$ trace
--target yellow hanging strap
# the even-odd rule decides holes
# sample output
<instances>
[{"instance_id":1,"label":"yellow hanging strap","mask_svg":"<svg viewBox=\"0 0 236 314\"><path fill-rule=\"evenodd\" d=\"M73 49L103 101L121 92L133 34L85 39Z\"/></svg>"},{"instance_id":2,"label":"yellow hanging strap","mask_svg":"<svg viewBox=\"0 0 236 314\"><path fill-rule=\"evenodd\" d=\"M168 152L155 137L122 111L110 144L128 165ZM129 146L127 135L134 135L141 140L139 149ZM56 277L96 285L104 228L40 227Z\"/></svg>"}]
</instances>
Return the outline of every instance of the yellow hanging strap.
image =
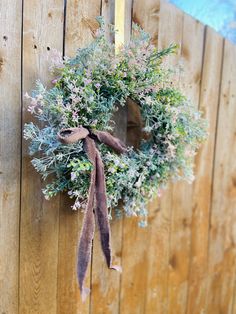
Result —
<instances>
[{"instance_id":1,"label":"yellow hanging strap","mask_svg":"<svg viewBox=\"0 0 236 314\"><path fill-rule=\"evenodd\" d=\"M122 45L124 45L125 41L125 10L126 0L115 0L115 31L116 29L115 38L115 49L116 53L117 53Z\"/></svg>"}]
</instances>

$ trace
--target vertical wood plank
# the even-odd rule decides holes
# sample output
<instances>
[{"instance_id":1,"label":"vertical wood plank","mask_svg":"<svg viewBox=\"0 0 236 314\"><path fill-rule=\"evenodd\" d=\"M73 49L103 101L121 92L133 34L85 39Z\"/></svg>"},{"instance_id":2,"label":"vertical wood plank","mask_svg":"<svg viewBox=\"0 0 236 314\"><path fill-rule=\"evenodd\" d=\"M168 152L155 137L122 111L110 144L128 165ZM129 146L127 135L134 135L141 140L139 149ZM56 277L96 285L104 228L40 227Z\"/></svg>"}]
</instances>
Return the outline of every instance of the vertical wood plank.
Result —
<instances>
[{"instance_id":1,"label":"vertical wood plank","mask_svg":"<svg viewBox=\"0 0 236 314\"><path fill-rule=\"evenodd\" d=\"M158 32L159 28L158 28L160 16L160 1L158 0L152 0L144 1L146 2L139 0L134 0L133 3L133 17L132 15L133 22L141 26L146 32L150 34L152 39L152 43L157 46L158 40Z\"/></svg>"},{"instance_id":2,"label":"vertical wood plank","mask_svg":"<svg viewBox=\"0 0 236 314\"><path fill-rule=\"evenodd\" d=\"M169 184L166 191L163 191L163 195L160 200L160 211L158 215L157 214L153 223L157 225L159 233L157 237L156 250L158 250L160 255L155 264L160 270L156 280L157 292L161 291L161 295L158 298L157 308L157 313L171 313L170 305L172 298L169 282L171 279L169 274L172 270L173 264L172 254L171 229L172 217L174 209L172 198L173 185ZM181 46L182 41L183 16L182 12L173 7L173 6L165 1L160 1L160 18L159 23L158 46L159 49L166 47L171 43L175 42ZM167 58L166 64L175 69L179 67L179 63L181 51L181 47L177 55ZM148 296L146 308L155 307L155 299L150 291ZM173 84L179 86L179 71L176 72L178 73L173 75ZM154 281L152 271L151 269L150 274L150 280ZM155 234L151 234L151 238L155 238ZM153 256L155 260L156 256L154 251ZM162 296L164 300L162 303ZM160 248L158 245L160 242Z\"/></svg>"},{"instance_id":3,"label":"vertical wood plank","mask_svg":"<svg viewBox=\"0 0 236 314\"><path fill-rule=\"evenodd\" d=\"M146 268L148 251L147 242L146 243L148 231L147 228L138 228L138 220L133 217L125 217L123 224L123 233L122 256L122 277L121 284L120 307L120 313L144 313L145 302L146 272Z\"/></svg>"},{"instance_id":4,"label":"vertical wood plank","mask_svg":"<svg viewBox=\"0 0 236 314\"><path fill-rule=\"evenodd\" d=\"M119 313L120 274L119 272L108 270L104 258L102 255L100 242L98 233L96 231L94 245L94 255L92 269L92 284L91 307L91 313ZM115 8L114 0L110 1L102 1L102 14L105 20L105 23L115 23L115 28L119 30L119 37L115 36L116 49L118 50L120 45L128 42L131 30L131 1L127 0L115 1L117 13L111 10ZM122 263L121 257L122 253L122 239L123 219L117 219L113 213L113 220L110 221L112 238L112 253L114 260L114 264L121 265ZM118 111L115 113L113 118L116 124L114 128L114 135L121 139L124 143L126 141L127 119L127 106L122 107L120 106ZM116 22L113 20L116 14ZM109 40L113 40L112 35Z\"/></svg>"},{"instance_id":5,"label":"vertical wood plank","mask_svg":"<svg viewBox=\"0 0 236 314\"><path fill-rule=\"evenodd\" d=\"M172 218L170 252L169 290L169 313L185 313L187 306L188 284L188 280L190 257L192 206L192 200L193 186L183 181L173 184L172 209ZM204 26L188 15L184 15L181 52L182 60L184 71L180 76L179 87L197 109L199 100L200 84L202 65L204 34ZM190 40L194 37L194 41Z\"/></svg>"},{"instance_id":6,"label":"vertical wood plank","mask_svg":"<svg viewBox=\"0 0 236 314\"><path fill-rule=\"evenodd\" d=\"M96 31L99 25L95 18L100 15L101 9L101 1L95 0L90 1L82 0L67 0L66 19L65 47L65 54L69 56L74 56L78 48L84 47L90 43L93 39Z\"/></svg>"},{"instance_id":7,"label":"vertical wood plank","mask_svg":"<svg viewBox=\"0 0 236 314\"><path fill-rule=\"evenodd\" d=\"M57 279L58 243L58 238L59 198L54 198L51 202L45 200L41 191L42 186L40 177L33 168L30 163L30 157L28 156L27 145L24 141L23 152L22 195L21 230L20 279L20 313L56 313ZM52 0L40 2L35 0L31 1L25 0L24 3L23 44L23 89L24 93L32 89L36 79L40 78L42 82L48 85L49 75L48 70L47 51L52 48L62 50L63 36L63 0ZM27 112L27 103L24 104L23 122L31 121L32 117Z\"/></svg>"},{"instance_id":8,"label":"vertical wood plank","mask_svg":"<svg viewBox=\"0 0 236 314\"><path fill-rule=\"evenodd\" d=\"M101 14L104 19L105 23L106 33L107 39L108 39L112 42L114 42L115 38L114 34L111 34L109 30L109 24L115 25L115 0L102 0Z\"/></svg>"},{"instance_id":9,"label":"vertical wood plank","mask_svg":"<svg viewBox=\"0 0 236 314\"><path fill-rule=\"evenodd\" d=\"M225 163L226 167L224 166L225 171L224 176L224 180L225 184L223 192L225 196L223 199L223 207L227 209L226 217L227 219L225 225L224 258L222 282L220 283L221 289L221 312L232 312L234 295L236 284L236 205L236 162L234 157L236 152L236 66L235 64L236 48L235 44L226 40L224 52L224 59L226 63L223 74L222 79L221 106L223 110L219 112L223 118L219 125L222 135L217 136L218 144L218 151L222 152L221 140L225 139L225 147L231 147L234 149L228 151L227 162L224 157L219 158ZM226 135L224 131L224 126L228 121L229 125ZM215 198L215 202L219 205L218 193L216 190ZM213 207L214 205L214 189L213 191ZM226 108L227 115L224 113ZM217 149L216 151L216 157L217 155Z\"/></svg>"},{"instance_id":10,"label":"vertical wood plank","mask_svg":"<svg viewBox=\"0 0 236 314\"><path fill-rule=\"evenodd\" d=\"M76 267L78 242L83 220L83 214L78 211L76 212L72 211L71 206L73 204L69 199L68 195L64 195L61 195L60 208L60 220L59 243L58 278L58 292L57 296L58 308L58 313L62 314L67 313L73 314L78 313L84 314L89 313L90 299L88 296L86 302L82 303L78 287ZM96 31L98 27L98 23L96 21L96 17L100 15L100 0L94 0L89 2L84 0L68 0L66 10L65 48L65 55L70 57L74 56L77 49L85 46L93 40L93 35ZM88 269L85 285L90 288L90 269Z\"/></svg>"},{"instance_id":11,"label":"vertical wood plank","mask_svg":"<svg viewBox=\"0 0 236 314\"><path fill-rule=\"evenodd\" d=\"M21 1L12 0L11 2L4 0L0 2L0 84L1 88L0 99L0 289L1 293L0 304L0 313L18 313L18 283L19 261L19 224L20 202L21 143L21 25L22 21L21 8L22 4Z\"/></svg>"},{"instance_id":12,"label":"vertical wood plank","mask_svg":"<svg viewBox=\"0 0 236 314\"><path fill-rule=\"evenodd\" d=\"M132 32L132 14L133 0L125 0L125 4L124 21L125 32L124 37L124 42L125 44L129 43L131 34Z\"/></svg>"},{"instance_id":13,"label":"vertical wood plank","mask_svg":"<svg viewBox=\"0 0 236 314\"><path fill-rule=\"evenodd\" d=\"M191 248L191 255L189 276L188 314L197 314L206 311L207 282L208 260L209 222L211 202L211 189L213 177L212 175L215 146L216 124L218 111L219 95L221 76L223 41L222 37L220 36L210 28L208 28L206 34L205 52L203 66L200 100L200 110L204 112L204 115L208 121L209 125L209 135L207 140L202 147L198 154L195 173L196 177L194 185L192 204L192 225Z\"/></svg>"},{"instance_id":14,"label":"vertical wood plank","mask_svg":"<svg viewBox=\"0 0 236 314\"><path fill-rule=\"evenodd\" d=\"M236 150L235 140L236 128L236 102L235 98L236 84L236 69L235 62L236 48L233 44L226 41L224 51L223 69L221 87L220 103L216 145L214 171L213 192L211 216L210 242L209 249L209 280L207 300L207 309L208 313L231 313L232 309L233 296L235 281L236 252L235 247L236 240L235 229L235 216L236 186L235 182L236 166L235 158Z\"/></svg>"},{"instance_id":15,"label":"vertical wood plank","mask_svg":"<svg viewBox=\"0 0 236 314\"><path fill-rule=\"evenodd\" d=\"M139 310L136 305L135 308L136 312L145 313L165 313L167 302L167 285L169 242L169 228L170 198L167 192L166 195L161 199L163 200L157 199L150 203L149 208L149 217L146 237L140 237L136 243L143 243L146 247L146 243L149 243L147 251L141 252L138 250L137 254L147 254L142 267L147 274L145 280L137 287L141 290L138 296L140 300L137 299L134 301L142 304ZM157 39L160 39L159 44L160 49L162 44L164 48L169 43L168 40L173 40L171 35L165 39L165 33L160 32L160 29L165 30L167 25L165 25L166 18L165 14L171 14L169 9L165 9L165 4L162 4L160 12L160 1L149 1L145 3L136 0L134 1L133 14L133 18L134 22L139 24L146 31L151 35L153 44L157 45ZM173 33L174 25L172 31L168 28L167 32L171 34ZM131 272L135 275L135 270L131 268ZM136 272L140 272L141 266ZM136 232L140 232L139 228ZM134 305L130 302L132 307Z\"/></svg>"},{"instance_id":16,"label":"vertical wood plank","mask_svg":"<svg viewBox=\"0 0 236 314\"><path fill-rule=\"evenodd\" d=\"M167 313L171 303L170 299L171 295L169 287L169 270L171 270L172 265L172 261L171 257L172 251L169 250L171 246L171 226L172 214L174 210L174 205L172 199L174 197L172 194L173 186L169 184L168 190L163 192L163 196L160 200L160 207L154 207L151 213L154 218L152 222L152 232L150 236L152 243L156 243L154 247L156 251L153 252L151 261L156 266L150 269L149 279L150 281L150 291L147 284L147 290L146 311L154 311L155 308L157 313ZM158 39L158 48L161 49L169 45L170 43L175 42L181 46L182 41L183 13L164 1L160 1L160 6L159 30ZM169 57L166 62L166 65L178 69L181 50L179 50L177 55ZM173 84L178 86L179 85L178 81L179 77L178 72L173 77ZM154 234L155 226L158 230L158 234ZM161 212L157 213L159 208ZM154 302L157 297L157 303ZM156 252L159 252L158 256Z\"/></svg>"},{"instance_id":17,"label":"vertical wood plank","mask_svg":"<svg viewBox=\"0 0 236 314\"><path fill-rule=\"evenodd\" d=\"M132 218L124 217L123 221L122 240L122 271L120 291L120 296L119 313L135 313L144 311L144 299L142 293L143 291L141 287L145 285L146 279L145 267L146 259L146 254L141 254L146 251L146 249L141 241L139 241L140 238L145 239L147 234L147 229L138 228L138 221L133 216ZM130 37L128 32L131 32L131 19L133 19L132 12L132 1L127 1L126 6L126 10L125 33L126 31L125 41L128 42ZM132 121L132 114L136 114L136 110L132 107L132 103L130 100L127 104L128 108L128 116ZM134 244L138 242L138 246Z\"/></svg>"},{"instance_id":18,"label":"vertical wood plank","mask_svg":"<svg viewBox=\"0 0 236 314\"><path fill-rule=\"evenodd\" d=\"M236 282L235 280L235 284L233 296L233 303L232 310L231 314L232 314L236 313Z\"/></svg>"},{"instance_id":19,"label":"vertical wood plank","mask_svg":"<svg viewBox=\"0 0 236 314\"><path fill-rule=\"evenodd\" d=\"M148 259L150 255L149 251L150 247L147 247L147 243L149 230L148 228L139 228L137 224L137 219L133 218L124 218L123 233L122 260L123 272L121 282L120 309L120 313L145 313L145 296L148 290L145 290L146 286L148 267ZM133 1L133 17L134 22L138 23L143 27L145 27L143 19L143 12L147 13L149 17L156 8L153 3L148 1L144 3L140 1ZM152 18L153 24L159 21L152 16ZM156 5L158 11L158 2ZM158 27L158 22L155 26ZM154 30L154 25L152 25L152 26Z\"/></svg>"}]
</instances>

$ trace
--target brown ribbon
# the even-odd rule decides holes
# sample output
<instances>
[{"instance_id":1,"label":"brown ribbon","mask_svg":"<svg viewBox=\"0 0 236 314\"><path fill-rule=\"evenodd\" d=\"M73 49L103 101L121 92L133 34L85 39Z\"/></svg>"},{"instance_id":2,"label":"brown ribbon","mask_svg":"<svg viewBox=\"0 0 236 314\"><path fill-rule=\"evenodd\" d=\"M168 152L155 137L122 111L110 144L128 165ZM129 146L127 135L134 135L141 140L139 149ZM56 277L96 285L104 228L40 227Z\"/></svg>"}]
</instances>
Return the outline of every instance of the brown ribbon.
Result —
<instances>
[{"instance_id":1,"label":"brown ribbon","mask_svg":"<svg viewBox=\"0 0 236 314\"><path fill-rule=\"evenodd\" d=\"M96 146L95 141L98 141L105 144L118 153L122 153L126 152L125 145L117 138L111 135L110 133L101 131L89 131L88 129L81 126L82 127L63 129L58 133L58 138L62 143L67 144L74 143L80 140L84 139L85 150L89 159L93 166L91 174L89 191L87 205L84 218L79 244L77 266L77 271L79 286L82 298L82 300L85 300L90 291L89 289L84 287L84 280L91 255L92 241L94 237L95 225L95 215L99 230L102 250L106 260L107 265L109 268L121 271L119 266L112 265L112 258L110 238L111 237L107 205L104 168L101 156Z\"/></svg>"}]
</instances>

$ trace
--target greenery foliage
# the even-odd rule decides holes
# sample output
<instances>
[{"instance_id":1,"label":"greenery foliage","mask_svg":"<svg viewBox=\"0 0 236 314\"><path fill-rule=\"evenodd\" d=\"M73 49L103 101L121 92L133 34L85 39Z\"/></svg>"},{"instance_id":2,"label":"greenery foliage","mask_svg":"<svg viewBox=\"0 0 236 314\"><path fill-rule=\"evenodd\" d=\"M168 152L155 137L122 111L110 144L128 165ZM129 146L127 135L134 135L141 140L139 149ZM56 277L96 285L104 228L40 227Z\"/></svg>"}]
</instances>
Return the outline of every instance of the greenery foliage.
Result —
<instances>
[{"instance_id":1,"label":"greenery foliage","mask_svg":"<svg viewBox=\"0 0 236 314\"><path fill-rule=\"evenodd\" d=\"M33 155L32 164L44 179L48 178L49 182L42 191L47 199L62 191L68 191L69 196L75 199L73 209L81 208L85 209L89 186L90 174L92 166L88 159L84 150L82 141L69 145L64 145L58 141L57 134L61 128L75 127L81 125L91 129L105 130L111 132L114 125L111 121L112 117L117 109L117 103L124 105L128 96L139 105L144 124L144 130L148 135L146 140L142 140L141 147L137 151L130 146L126 154L119 155L103 144L98 143L105 169L108 204L109 210L118 208L118 201L123 200L124 210L127 215L138 215L142 217L140 223L145 226L147 212L146 205L149 198L158 193L165 185L169 179L178 179L183 178L189 181L193 180L193 159L197 148L206 135L205 122L181 92L173 87L170 81L171 71L164 66L162 61L164 57L177 51L174 44L160 52L151 44L149 35L135 25L130 44L121 48L117 55L114 51L114 45L106 39L102 20L101 26L94 41L88 47L78 50L74 58L62 58L55 51L51 66L54 77L53 87L46 89L39 81L31 96L26 95L30 100L29 111L36 117L37 123L32 122L25 125L24 132L24 138L30 141L29 152Z\"/></svg>"}]
</instances>

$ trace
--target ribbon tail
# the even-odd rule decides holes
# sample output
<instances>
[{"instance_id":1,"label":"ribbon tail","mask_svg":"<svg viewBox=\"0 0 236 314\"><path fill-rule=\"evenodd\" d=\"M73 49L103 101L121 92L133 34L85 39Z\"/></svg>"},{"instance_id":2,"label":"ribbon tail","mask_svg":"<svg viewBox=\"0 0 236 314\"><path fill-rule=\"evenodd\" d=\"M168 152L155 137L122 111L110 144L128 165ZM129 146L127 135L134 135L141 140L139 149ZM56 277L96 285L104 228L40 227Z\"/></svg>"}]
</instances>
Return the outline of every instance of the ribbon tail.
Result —
<instances>
[{"instance_id":1,"label":"ribbon tail","mask_svg":"<svg viewBox=\"0 0 236 314\"><path fill-rule=\"evenodd\" d=\"M95 162L96 150L95 144L92 139L86 138L85 142L87 151L89 158L94 165L94 168L91 174L89 193L87 206L84 218L82 230L80 238L78 251L77 270L78 279L80 291L81 293L82 301L84 301L88 295L91 289L84 287L84 281L89 262L91 257L92 243L94 237L95 225L94 213L93 212L95 191L96 173L96 166Z\"/></svg>"},{"instance_id":2,"label":"ribbon tail","mask_svg":"<svg viewBox=\"0 0 236 314\"><path fill-rule=\"evenodd\" d=\"M96 201L95 212L99 229L102 250L106 260L107 266L111 269L113 269L121 272L121 267L116 265L112 265L112 260L111 237L110 226L109 222L107 205L106 194L105 178L104 173L104 168L102 160L99 152L97 149L96 158Z\"/></svg>"},{"instance_id":3,"label":"ribbon tail","mask_svg":"<svg viewBox=\"0 0 236 314\"><path fill-rule=\"evenodd\" d=\"M95 131L94 133L100 142L105 144L110 147L115 151L118 153L123 153L127 152L127 149L124 143L118 138L111 135L110 133L102 131Z\"/></svg>"},{"instance_id":4,"label":"ribbon tail","mask_svg":"<svg viewBox=\"0 0 236 314\"><path fill-rule=\"evenodd\" d=\"M82 302L85 302L87 298L90 293L90 289L85 287L83 287L81 292L81 296Z\"/></svg>"}]
</instances>

